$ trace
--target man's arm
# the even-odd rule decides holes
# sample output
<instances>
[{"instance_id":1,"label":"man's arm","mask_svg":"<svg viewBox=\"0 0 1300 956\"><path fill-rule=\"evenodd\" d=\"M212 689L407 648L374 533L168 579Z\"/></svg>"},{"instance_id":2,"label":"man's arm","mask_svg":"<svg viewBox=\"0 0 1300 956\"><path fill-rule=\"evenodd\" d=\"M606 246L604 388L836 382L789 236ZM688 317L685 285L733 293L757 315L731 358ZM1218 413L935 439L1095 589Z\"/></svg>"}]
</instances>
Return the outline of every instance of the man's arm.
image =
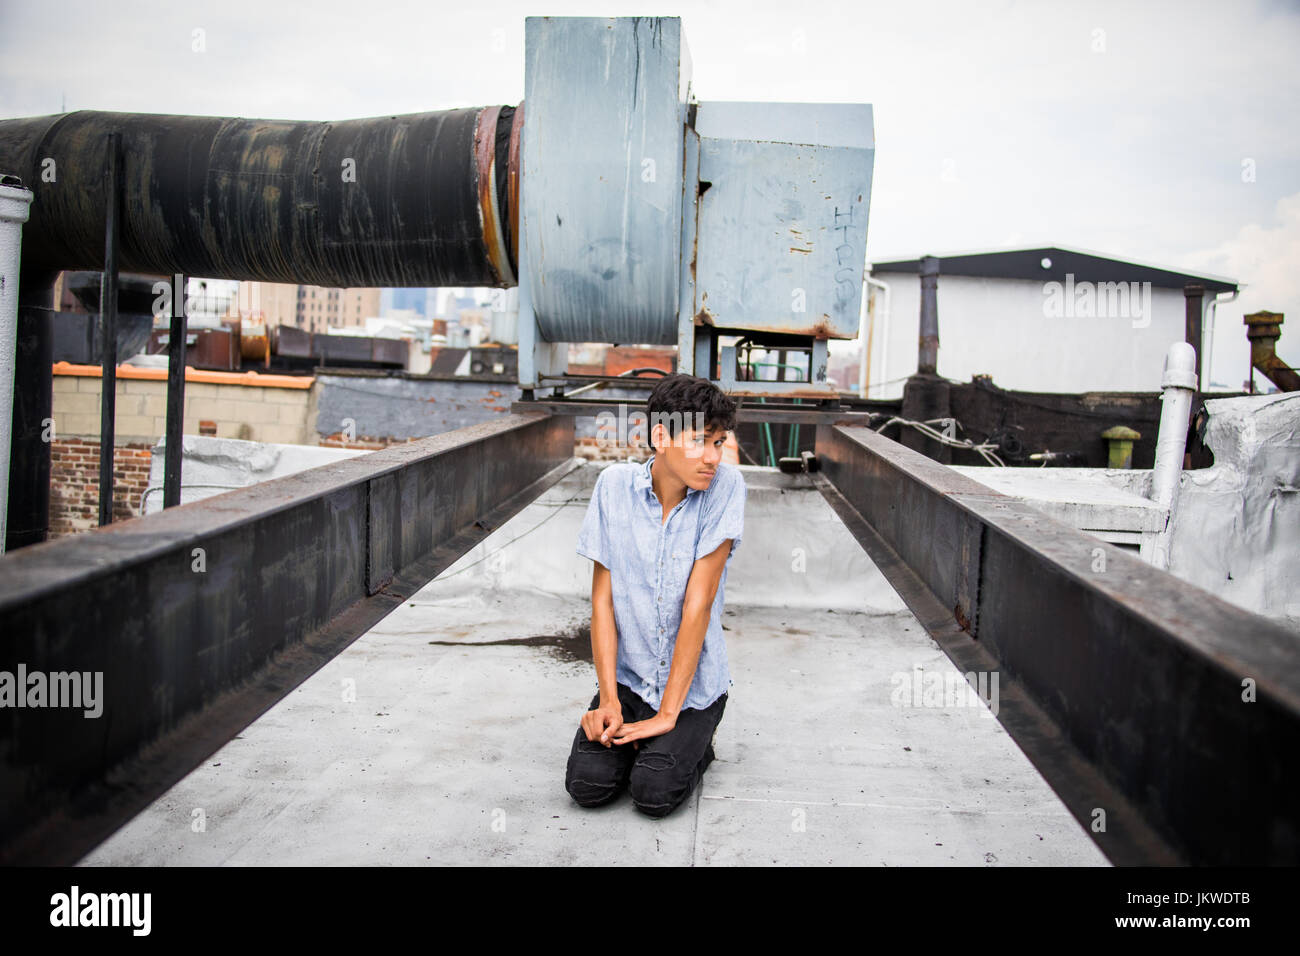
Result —
<instances>
[{"instance_id":1,"label":"man's arm","mask_svg":"<svg viewBox=\"0 0 1300 956\"><path fill-rule=\"evenodd\" d=\"M732 539L727 539L715 550L694 563L684 599L681 620L675 644L669 676L658 713L652 718L625 724L613 741L618 744L663 734L674 728L694 677L709 622L712 606L726 561L731 551Z\"/></svg>"},{"instance_id":2,"label":"man's arm","mask_svg":"<svg viewBox=\"0 0 1300 956\"><path fill-rule=\"evenodd\" d=\"M609 566L611 552L604 503L604 489L609 472L607 468L598 475L578 538L577 552L593 560L591 635L593 658L599 684L598 706L582 715L581 726L589 741L599 740L609 747L608 739L623 723L616 679L618 640L612 590L612 576Z\"/></svg>"},{"instance_id":3,"label":"man's arm","mask_svg":"<svg viewBox=\"0 0 1300 956\"><path fill-rule=\"evenodd\" d=\"M612 592L612 579L610 571L599 562L593 562L591 636L593 659L598 679L601 705L619 705L616 672L618 641Z\"/></svg>"},{"instance_id":4,"label":"man's arm","mask_svg":"<svg viewBox=\"0 0 1300 956\"><path fill-rule=\"evenodd\" d=\"M682 617L674 649L669 675L658 714L676 722L693 681L723 568L730 553L732 542L729 538L713 552L694 563L683 604Z\"/></svg>"},{"instance_id":5,"label":"man's arm","mask_svg":"<svg viewBox=\"0 0 1300 956\"><path fill-rule=\"evenodd\" d=\"M597 560L593 565L591 633L593 657L599 683L599 706L583 715L581 725L589 741L599 740L607 746L611 746L609 738L623 727L621 703L618 697L616 670L618 640L613 601L611 572Z\"/></svg>"}]
</instances>

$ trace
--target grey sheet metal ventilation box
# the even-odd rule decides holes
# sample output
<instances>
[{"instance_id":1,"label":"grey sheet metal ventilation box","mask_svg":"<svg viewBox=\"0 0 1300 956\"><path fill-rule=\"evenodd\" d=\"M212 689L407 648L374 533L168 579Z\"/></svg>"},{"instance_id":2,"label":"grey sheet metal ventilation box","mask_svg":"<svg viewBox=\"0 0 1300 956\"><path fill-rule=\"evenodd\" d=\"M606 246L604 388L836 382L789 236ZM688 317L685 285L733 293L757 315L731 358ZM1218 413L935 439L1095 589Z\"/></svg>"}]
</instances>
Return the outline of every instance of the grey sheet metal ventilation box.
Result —
<instances>
[{"instance_id":1,"label":"grey sheet metal ventilation box","mask_svg":"<svg viewBox=\"0 0 1300 956\"><path fill-rule=\"evenodd\" d=\"M874 154L872 106L853 104L705 102L698 106L695 128L700 138L700 186L695 314L713 326L843 338L857 337Z\"/></svg>"}]
</instances>

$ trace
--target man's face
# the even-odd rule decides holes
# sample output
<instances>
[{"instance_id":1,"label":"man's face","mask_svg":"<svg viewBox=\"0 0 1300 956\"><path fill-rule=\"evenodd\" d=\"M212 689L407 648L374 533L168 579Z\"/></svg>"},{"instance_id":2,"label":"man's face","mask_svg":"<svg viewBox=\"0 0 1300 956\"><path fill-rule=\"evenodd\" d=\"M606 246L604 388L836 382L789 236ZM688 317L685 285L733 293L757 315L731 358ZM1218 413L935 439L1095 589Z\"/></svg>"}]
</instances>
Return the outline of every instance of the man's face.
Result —
<instances>
[{"instance_id":1,"label":"man's face","mask_svg":"<svg viewBox=\"0 0 1300 956\"><path fill-rule=\"evenodd\" d=\"M690 487L702 490L708 487L716 474L718 463L722 460L723 450L728 434L725 430L714 428L699 430L684 428L675 438L669 438L666 427L656 426L663 431L658 435L659 456L674 475Z\"/></svg>"}]
</instances>

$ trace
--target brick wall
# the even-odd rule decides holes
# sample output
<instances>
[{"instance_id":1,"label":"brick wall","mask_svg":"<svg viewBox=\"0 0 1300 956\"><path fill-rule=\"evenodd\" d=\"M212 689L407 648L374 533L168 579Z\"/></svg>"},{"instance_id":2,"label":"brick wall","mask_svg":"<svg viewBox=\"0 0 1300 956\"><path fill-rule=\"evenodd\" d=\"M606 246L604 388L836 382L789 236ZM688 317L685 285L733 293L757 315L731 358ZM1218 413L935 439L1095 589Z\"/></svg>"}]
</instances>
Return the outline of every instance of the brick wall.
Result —
<instances>
[{"instance_id":1,"label":"brick wall","mask_svg":"<svg viewBox=\"0 0 1300 956\"><path fill-rule=\"evenodd\" d=\"M215 428L216 436L273 443L315 444L314 389L187 381L185 388L184 434L204 434ZM166 379L117 378L115 432L116 442L155 443L165 431L166 401ZM101 379L96 375L66 374L56 364L53 382L53 405L56 435L99 438ZM211 422L213 426L202 428L203 422Z\"/></svg>"},{"instance_id":2,"label":"brick wall","mask_svg":"<svg viewBox=\"0 0 1300 956\"><path fill-rule=\"evenodd\" d=\"M56 362L53 380L54 441L51 449L50 538L84 531L98 526L98 475L101 378L84 368ZM292 444L314 444L315 399L313 389L220 382L186 381L184 433ZM148 487L152 449L164 435L166 414L166 381L163 377L141 378L138 372L122 372L116 384L113 517L115 522L139 516L142 497Z\"/></svg>"},{"instance_id":3,"label":"brick wall","mask_svg":"<svg viewBox=\"0 0 1300 956\"><path fill-rule=\"evenodd\" d=\"M594 461L622 461L632 459L642 460L650 455L649 445L641 443L621 443L611 439L600 439L590 436L578 436L575 441L575 456Z\"/></svg>"},{"instance_id":4,"label":"brick wall","mask_svg":"<svg viewBox=\"0 0 1300 956\"><path fill-rule=\"evenodd\" d=\"M677 353L674 347L634 347L612 346L605 352L604 370L602 374L616 376L636 368L647 367L661 369L670 373L675 370Z\"/></svg>"},{"instance_id":5,"label":"brick wall","mask_svg":"<svg viewBox=\"0 0 1300 956\"><path fill-rule=\"evenodd\" d=\"M98 525L98 492L100 444L98 440L76 437L56 438L51 447L50 538L88 530ZM140 515L141 498L148 486L151 457L150 443L125 443L116 445L114 452L114 487L113 518L116 523Z\"/></svg>"}]
</instances>

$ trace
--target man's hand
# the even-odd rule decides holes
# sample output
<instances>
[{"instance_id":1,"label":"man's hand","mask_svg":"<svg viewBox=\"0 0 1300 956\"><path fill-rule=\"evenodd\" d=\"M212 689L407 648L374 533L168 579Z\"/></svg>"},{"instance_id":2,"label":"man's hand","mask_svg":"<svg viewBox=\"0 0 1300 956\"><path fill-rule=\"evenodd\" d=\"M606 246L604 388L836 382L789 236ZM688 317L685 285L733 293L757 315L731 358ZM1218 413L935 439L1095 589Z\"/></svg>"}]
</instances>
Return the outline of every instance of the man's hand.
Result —
<instances>
[{"instance_id":1,"label":"man's hand","mask_svg":"<svg viewBox=\"0 0 1300 956\"><path fill-rule=\"evenodd\" d=\"M675 728L676 719L660 714L645 720L623 724L620 732L614 736L613 742L620 745L665 734ZM639 743L634 745L639 750Z\"/></svg>"},{"instance_id":2,"label":"man's hand","mask_svg":"<svg viewBox=\"0 0 1300 956\"><path fill-rule=\"evenodd\" d=\"M615 702L611 704L602 705L585 713L581 719L581 726L590 742L598 740L607 747L611 746L610 738L624 726L621 707L621 703Z\"/></svg>"}]
</instances>

